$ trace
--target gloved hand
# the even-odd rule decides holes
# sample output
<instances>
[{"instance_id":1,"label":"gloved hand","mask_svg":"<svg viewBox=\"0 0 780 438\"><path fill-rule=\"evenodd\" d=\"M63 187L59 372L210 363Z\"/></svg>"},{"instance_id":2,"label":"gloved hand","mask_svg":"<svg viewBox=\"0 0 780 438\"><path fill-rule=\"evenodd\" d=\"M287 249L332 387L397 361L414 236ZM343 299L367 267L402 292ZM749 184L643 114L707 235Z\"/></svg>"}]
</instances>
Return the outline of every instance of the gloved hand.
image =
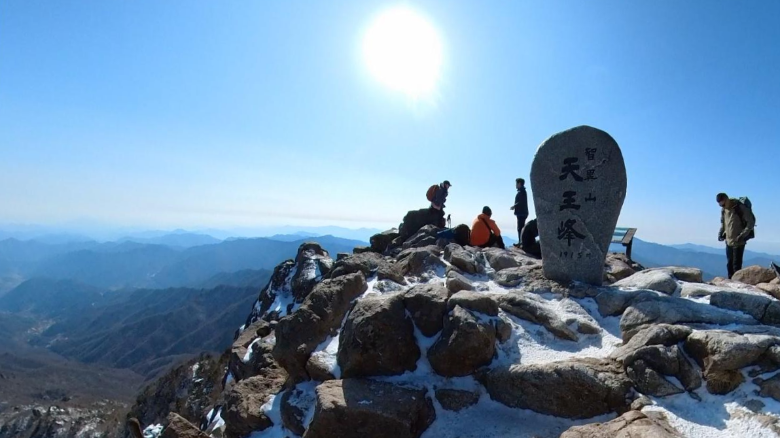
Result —
<instances>
[{"instance_id":1,"label":"gloved hand","mask_svg":"<svg viewBox=\"0 0 780 438\"><path fill-rule=\"evenodd\" d=\"M722 241L721 242L725 240L725 234L723 233L719 233L718 240L718 241Z\"/></svg>"}]
</instances>

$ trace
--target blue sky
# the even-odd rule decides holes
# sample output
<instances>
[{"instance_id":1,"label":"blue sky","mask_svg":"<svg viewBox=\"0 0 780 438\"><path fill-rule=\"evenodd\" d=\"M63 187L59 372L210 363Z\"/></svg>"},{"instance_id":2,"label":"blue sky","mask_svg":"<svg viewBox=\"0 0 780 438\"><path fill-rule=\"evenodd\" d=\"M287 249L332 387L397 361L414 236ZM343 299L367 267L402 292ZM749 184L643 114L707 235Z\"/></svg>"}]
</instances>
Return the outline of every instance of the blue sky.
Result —
<instances>
[{"instance_id":1,"label":"blue sky","mask_svg":"<svg viewBox=\"0 0 780 438\"><path fill-rule=\"evenodd\" d=\"M715 194L720 191L752 198L759 227L753 249L780 243L780 203L776 200L780 114L780 2L675 1L393 2L33 1L5 0L0 5L0 223L68 224L80 221L155 228L243 227L276 224L364 226L382 228L397 225L407 210L427 206L423 195L429 185L447 178L454 184L447 204L455 222L470 223L483 205L490 205L499 224L509 234L515 228L511 211L515 177L528 177L535 150L545 137L583 123L608 131L622 148L628 173L628 192L619 224L638 227L638 238L663 243L696 242L715 246L719 217ZM436 27L444 46L442 77L432 98L417 102L378 83L368 72L361 51L362 36L379 12L402 4L414 9Z\"/></svg>"}]
</instances>

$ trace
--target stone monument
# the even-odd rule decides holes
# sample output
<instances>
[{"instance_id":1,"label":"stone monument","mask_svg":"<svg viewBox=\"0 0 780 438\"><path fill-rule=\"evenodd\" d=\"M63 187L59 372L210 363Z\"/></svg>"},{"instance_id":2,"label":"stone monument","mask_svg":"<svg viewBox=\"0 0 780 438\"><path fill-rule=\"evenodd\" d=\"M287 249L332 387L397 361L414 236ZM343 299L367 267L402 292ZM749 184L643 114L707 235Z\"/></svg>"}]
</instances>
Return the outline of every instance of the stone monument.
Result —
<instances>
[{"instance_id":1,"label":"stone monument","mask_svg":"<svg viewBox=\"0 0 780 438\"><path fill-rule=\"evenodd\" d=\"M588 126L580 126L556 134L544 141L537 150L531 169L531 186L538 224L544 274L547 278L561 282L580 281L595 285L602 285L605 259L625 197L627 182L625 166L621 151L614 139L604 131Z\"/></svg>"}]
</instances>

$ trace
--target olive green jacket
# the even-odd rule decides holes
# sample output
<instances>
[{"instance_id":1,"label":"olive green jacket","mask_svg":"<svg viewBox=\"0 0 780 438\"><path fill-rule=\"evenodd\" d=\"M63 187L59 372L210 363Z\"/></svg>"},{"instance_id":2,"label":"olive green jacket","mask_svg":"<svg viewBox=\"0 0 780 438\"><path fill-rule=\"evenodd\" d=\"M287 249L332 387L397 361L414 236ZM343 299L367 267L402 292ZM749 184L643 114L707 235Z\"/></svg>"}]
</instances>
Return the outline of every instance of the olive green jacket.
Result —
<instances>
[{"instance_id":1,"label":"olive green jacket","mask_svg":"<svg viewBox=\"0 0 780 438\"><path fill-rule=\"evenodd\" d=\"M718 235L725 238L727 245L732 247L745 246L748 235L755 225L755 221L753 215L749 213L744 205L736 199L730 199L733 206L731 209L722 208L721 215L721 227Z\"/></svg>"}]
</instances>

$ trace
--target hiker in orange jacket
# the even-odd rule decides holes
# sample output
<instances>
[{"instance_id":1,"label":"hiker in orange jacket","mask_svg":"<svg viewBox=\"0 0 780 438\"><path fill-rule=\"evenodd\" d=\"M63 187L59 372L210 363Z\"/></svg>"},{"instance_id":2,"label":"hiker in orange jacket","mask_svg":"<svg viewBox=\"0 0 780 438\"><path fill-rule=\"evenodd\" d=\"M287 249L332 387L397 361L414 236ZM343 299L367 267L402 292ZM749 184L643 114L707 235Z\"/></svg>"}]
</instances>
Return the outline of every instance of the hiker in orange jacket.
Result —
<instances>
[{"instance_id":1,"label":"hiker in orange jacket","mask_svg":"<svg viewBox=\"0 0 780 438\"><path fill-rule=\"evenodd\" d=\"M494 247L505 248L499 227L491 218L492 212L490 208L486 206L482 209L482 214L478 215L472 224L470 242L472 246L483 247Z\"/></svg>"}]
</instances>

